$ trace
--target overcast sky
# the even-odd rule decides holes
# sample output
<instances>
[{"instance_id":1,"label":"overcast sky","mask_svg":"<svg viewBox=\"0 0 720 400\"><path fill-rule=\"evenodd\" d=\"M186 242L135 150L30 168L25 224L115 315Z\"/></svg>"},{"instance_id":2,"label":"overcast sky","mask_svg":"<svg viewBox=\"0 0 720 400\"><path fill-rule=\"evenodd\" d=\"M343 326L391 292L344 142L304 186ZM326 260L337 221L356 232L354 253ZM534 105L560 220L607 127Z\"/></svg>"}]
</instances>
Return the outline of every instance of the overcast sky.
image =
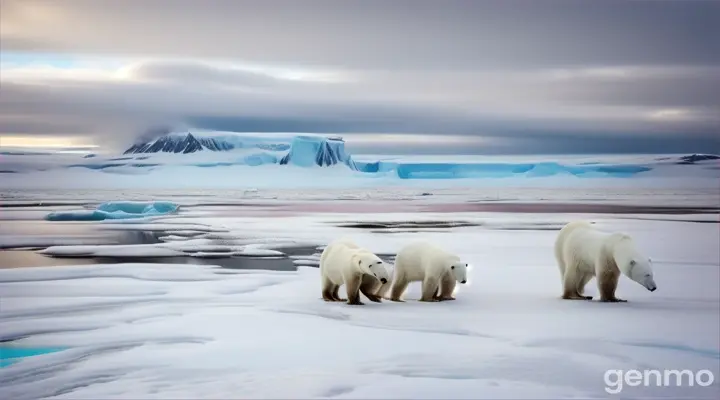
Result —
<instances>
[{"instance_id":1,"label":"overcast sky","mask_svg":"<svg viewBox=\"0 0 720 400\"><path fill-rule=\"evenodd\" d=\"M435 0L325 0L203 0L0 0L0 139L51 138L125 148L147 129L159 127L194 128L256 132L309 132L342 134L355 152L511 153L720 152L720 1L671 1Z\"/></svg>"}]
</instances>

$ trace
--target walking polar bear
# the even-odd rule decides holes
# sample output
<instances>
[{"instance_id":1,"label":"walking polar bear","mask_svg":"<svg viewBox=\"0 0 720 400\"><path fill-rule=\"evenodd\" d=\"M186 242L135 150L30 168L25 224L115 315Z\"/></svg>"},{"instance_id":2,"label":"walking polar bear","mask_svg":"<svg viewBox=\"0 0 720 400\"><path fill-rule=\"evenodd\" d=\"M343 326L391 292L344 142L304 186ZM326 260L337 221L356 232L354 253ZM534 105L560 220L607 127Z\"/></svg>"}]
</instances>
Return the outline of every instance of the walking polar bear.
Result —
<instances>
[{"instance_id":1,"label":"walking polar bear","mask_svg":"<svg viewBox=\"0 0 720 400\"><path fill-rule=\"evenodd\" d=\"M401 298L410 282L422 281L422 294L420 301L429 302L449 300L456 300L452 295L457 281L464 285L467 281L467 264L461 261L459 257L427 242L418 242L405 246L396 256L394 276L390 300L395 301L402 301ZM389 287L389 285L381 287L380 294L384 297Z\"/></svg>"},{"instance_id":2,"label":"walking polar bear","mask_svg":"<svg viewBox=\"0 0 720 400\"><path fill-rule=\"evenodd\" d=\"M322 296L325 301L346 301L351 305L365 305L360 300L359 292L362 292L370 301L381 302L381 297L378 293L382 285L391 280L385 265L379 257L371 252L358 246L349 239L343 238L331 243L323 250L320 260L320 267L322 291ZM346 287L347 299L340 298L338 294L339 288L343 283Z\"/></svg>"},{"instance_id":3,"label":"walking polar bear","mask_svg":"<svg viewBox=\"0 0 720 400\"><path fill-rule=\"evenodd\" d=\"M651 260L639 252L630 236L622 233L606 233L598 231L589 223L582 221L575 221L567 224L560 231L555 243L554 250L561 276L563 291L562 298L573 300L591 300L592 296L583 296L584 288L591 278L596 277L601 301L606 302L626 302L626 300L620 299L615 296L618 280L621 273L643 286L651 292L657 289L653 276Z\"/></svg>"}]
</instances>

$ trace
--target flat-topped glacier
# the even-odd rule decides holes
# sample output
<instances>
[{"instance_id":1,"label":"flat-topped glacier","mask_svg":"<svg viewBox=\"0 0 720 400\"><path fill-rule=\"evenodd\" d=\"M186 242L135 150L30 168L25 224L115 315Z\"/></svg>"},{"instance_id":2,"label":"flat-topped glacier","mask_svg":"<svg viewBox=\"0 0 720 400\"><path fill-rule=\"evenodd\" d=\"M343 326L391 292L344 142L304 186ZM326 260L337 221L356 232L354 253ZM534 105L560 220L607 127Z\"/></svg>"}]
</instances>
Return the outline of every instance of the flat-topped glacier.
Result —
<instances>
[{"instance_id":1,"label":"flat-topped glacier","mask_svg":"<svg viewBox=\"0 0 720 400\"><path fill-rule=\"evenodd\" d=\"M379 184L394 185L397 180L427 182L466 180L474 186L487 179L521 178L525 182L547 179L603 178L607 179L648 178L656 180L702 180L715 184L720 175L717 155L709 154L676 155L572 156L421 156L351 155L342 137L296 133L275 133L271 134L193 131L170 133L146 142L133 145L122 155L17 152L10 148L1 148L0 182L6 187L28 187L28 172L40 175L31 179L33 184L45 180L65 183L72 175L84 181L88 173L102 180L110 177L122 186L132 186L140 180L162 183L169 177L183 176L183 185L206 185L213 182L223 182L221 186L259 185L256 181L277 182L278 186L324 183L331 186L375 185ZM255 167L251 173L248 167Z\"/></svg>"}]
</instances>

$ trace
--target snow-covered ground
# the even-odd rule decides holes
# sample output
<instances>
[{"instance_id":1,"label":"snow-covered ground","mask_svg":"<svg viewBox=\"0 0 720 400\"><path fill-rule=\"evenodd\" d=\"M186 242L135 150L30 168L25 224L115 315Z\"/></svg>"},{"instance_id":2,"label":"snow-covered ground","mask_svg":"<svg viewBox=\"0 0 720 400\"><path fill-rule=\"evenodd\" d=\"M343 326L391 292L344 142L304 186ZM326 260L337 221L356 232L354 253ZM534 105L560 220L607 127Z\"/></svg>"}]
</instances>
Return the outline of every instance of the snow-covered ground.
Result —
<instances>
[{"instance_id":1,"label":"snow-covered ground","mask_svg":"<svg viewBox=\"0 0 720 400\"><path fill-rule=\"evenodd\" d=\"M342 165L303 168L258 158L253 146L228 152L120 156L64 154L3 154L0 163L0 250L25 247L0 261L33 265L32 257L58 261L54 267L0 268L0 382L3 398L141 399L160 398L605 398L612 393L623 398L720 398L720 383L713 381L707 388L671 374L684 370L704 382L720 377L720 249L718 171L716 159L684 164L681 155L530 157L353 156L361 170ZM411 284L406 303L370 303L360 307L322 301L317 265L322 247L339 236L348 236L392 263L395 252L414 239L430 240L460 255L471 264L469 284L460 286L456 302L418 303L419 283ZM629 232L654 261L658 290L652 293L622 277L618 295L630 302L617 304L560 300L560 279L551 248L559 227L573 219L590 219L604 230ZM106 201L168 201L180 206L177 213L140 219L75 222L43 222L50 211L86 215ZM638 385L617 370L669 374L669 380ZM160 242L126 242L115 234L139 232ZM23 348L46 354L11 359L8 355ZM123 263L89 265L96 257ZM184 264L140 263L151 258ZM278 160L288 152L272 149L269 154ZM319 153L305 152L303 160L316 160ZM264 263L266 270L239 269ZM586 293L598 293L592 280ZM250 259L242 266L225 262Z\"/></svg>"},{"instance_id":2,"label":"snow-covered ground","mask_svg":"<svg viewBox=\"0 0 720 400\"><path fill-rule=\"evenodd\" d=\"M202 265L130 264L65 267L0 269L0 338L19 346L68 347L62 351L31 357L0 369L3 398L141 399L160 398L473 398L607 398L613 390L621 398L717 398L720 394L720 234L716 216L652 216L612 215L479 213L287 214L280 218L249 216L211 216L198 212L152 220L148 227L173 224L178 231L193 230L209 239L231 241L235 235L245 242L227 244L269 249L268 245L281 240L322 245L339 236L348 236L377 253L394 254L402 245L416 239L431 240L461 256L471 264L469 284L460 287L455 302L419 303L419 284L411 284L404 303L382 302L356 306L322 301L318 268L302 267L295 271L236 270ZM560 281L551 246L560 225L577 218L593 220L600 229L628 231L654 261L658 290L652 293L623 277L617 294L630 302L614 304L560 300ZM709 371L716 379L709 387L689 386L686 375L678 386L674 375L663 388L652 378L647 385L617 387L617 375L605 375L611 370L670 370ZM365 229L337 226L350 221L424 221L467 221L466 227L420 229ZM172 234L163 245L168 249L198 248L206 243ZM115 249L127 255L138 249L124 247ZM592 280L586 292L597 294ZM115 228L139 225L111 223ZM105 246L98 251L112 252Z\"/></svg>"}]
</instances>

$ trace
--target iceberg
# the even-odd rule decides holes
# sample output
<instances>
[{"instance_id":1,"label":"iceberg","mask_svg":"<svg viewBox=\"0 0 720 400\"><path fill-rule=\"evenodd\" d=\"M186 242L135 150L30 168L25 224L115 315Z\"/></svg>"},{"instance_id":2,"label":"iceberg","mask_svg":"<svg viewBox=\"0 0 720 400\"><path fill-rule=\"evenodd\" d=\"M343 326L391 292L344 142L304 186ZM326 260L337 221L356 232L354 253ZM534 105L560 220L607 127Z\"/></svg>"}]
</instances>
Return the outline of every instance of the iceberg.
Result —
<instances>
[{"instance_id":1,"label":"iceberg","mask_svg":"<svg viewBox=\"0 0 720 400\"><path fill-rule=\"evenodd\" d=\"M117 201L101 203L95 210L80 210L52 212L44 218L49 221L97 221L109 219L123 219L142 218L152 216L158 216L173 213L177 211L180 206L175 203L162 201L152 202L140 202Z\"/></svg>"},{"instance_id":2,"label":"iceberg","mask_svg":"<svg viewBox=\"0 0 720 400\"><path fill-rule=\"evenodd\" d=\"M386 162L353 162L357 170L362 172L369 173L395 172L400 179L467 179L521 177L546 177L558 175L564 175L582 177L598 176L613 177L629 177L642 172L650 171L652 168L640 165L564 165L553 162L531 163L408 163Z\"/></svg>"},{"instance_id":3,"label":"iceberg","mask_svg":"<svg viewBox=\"0 0 720 400\"><path fill-rule=\"evenodd\" d=\"M340 163L344 164L354 170L358 170L351 158L345 151L345 143L343 139L338 137L308 136L298 136L293 139L291 144L289 153L280 160L280 165L285 165L289 164L303 167L320 166L332 166Z\"/></svg>"},{"instance_id":4,"label":"iceberg","mask_svg":"<svg viewBox=\"0 0 720 400\"><path fill-rule=\"evenodd\" d=\"M655 169L653 162L637 164L586 162L575 164L564 164L554 160L538 162L478 163L471 160L463 162L414 162L397 160L389 161L375 160L357 161L345 150L345 141L341 137L310 134L280 134L266 135L225 132L190 132L184 133L170 133L152 142L140 145L140 149L125 152L168 152L183 153L210 150L214 152L228 150L256 150L252 154L237 155L221 160L214 159L201 162L190 162L182 164L200 167L214 167L240 165L251 166L274 164L303 167L328 167L342 164L354 171L382 176L395 176L400 179L474 179L520 177L533 178L558 176L627 178ZM678 164L691 164L718 159L717 155L694 154L676 158ZM94 169L103 169L117 166L117 158L113 162L97 163L85 166ZM132 163L128 161L128 166L143 167L155 167L157 163Z\"/></svg>"},{"instance_id":5,"label":"iceberg","mask_svg":"<svg viewBox=\"0 0 720 400\"><path fill-rule=\"evenodd\" d=\"M48 156L4 153L0 177L7 181L21 179L9 177L10 173L71 169L90 169L98 177L133 175L164 176L175 180L173 168L184 168L182 184L216 179L223 187L238 184L259 185L248 175L255 175L255 170L246 175L249 167L273 166L259 169L272 181L274 172L281 178L294 174L312 181L334 177L344 181L349 177L365 179L431 180L514 178L554 178L565 177L572 179L686 176L718 177L720 155L712 154L600 156L435 156L407 155L403 156L351 155L346 149L346 142L339 136L304 133L248 133L194 130L166 133L154 139L136 144L120 155L107 156L101 154L91 157L65 154ZM91 211L78 211L74 217L89 220L110 218ZM187 172L198 175L184 182ZM336 167L321 172L316 167ZM279 172L285 168L296 168L292 171ZM224 174L231 174L234 179L228 179ZM208 178L197 178L205 173Z\"/></svg>"}]
</instances>

